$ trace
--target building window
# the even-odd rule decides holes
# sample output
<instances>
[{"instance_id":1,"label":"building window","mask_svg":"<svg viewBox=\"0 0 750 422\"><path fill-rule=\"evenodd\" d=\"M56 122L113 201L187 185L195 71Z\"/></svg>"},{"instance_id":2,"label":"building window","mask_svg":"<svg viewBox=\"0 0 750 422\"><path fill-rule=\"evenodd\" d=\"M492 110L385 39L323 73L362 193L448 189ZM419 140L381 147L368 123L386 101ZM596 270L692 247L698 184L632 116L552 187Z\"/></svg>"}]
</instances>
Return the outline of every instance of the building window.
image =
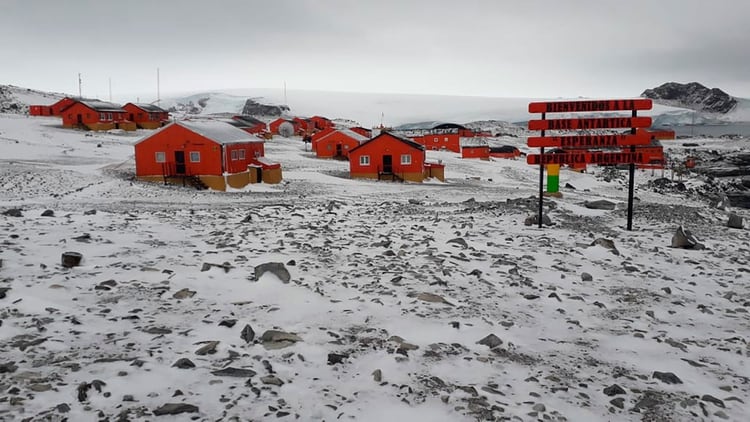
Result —
<instances>
[{"instance_id":1,"label":"building window","mask_svg":"<svg viewBox=\"0 0 750 422\"><path fill-rule=\"evenodd\" d=\"M401 155L401 159L400 161L402 165L410 165L412 161L411 159L411 155L409 154L403 154Z\"/></svg>"},{"instance_id":2,"label":"building window","mask_svg":"<svg viewBox=\"0 0 750 422\"><path fill-rule=\"evenodd\" d=\"M440 140L436 137L434 139L435 144L436 143Z\"/></svg>"},{"instance_id":3,"label":"building window","mask_svg":"<svg viewBox=\"0 0 750 422\"><path fill-rule=\"evenodd\" d=\"M106 120L106 114L104 113L100 113L100 120L102 121Z\"/></svg>"},{"instance_id":4,"label":"building window","mask_svg":"<svg viewBox=\"0 0 750 422\"><path fill-rule=\"evenodd\" d=\"M190 162L195 163L199 163L200 161L200 152L195 151L191 151L190 154Z\"/></svg>"},{"instance_id":5,"label":"building window","mask_svg":"<svg viewBox=\"0 0 750 422\"><path fill-rule=\"evenodd\" d=\"M444 140L446 142L448 142L448 137L445 137Z\"/></svg>"},{"instance_id":6,"label":"building window","mask_svg":"<svg viewBox=\"0 0 750 422\"><path fill-rule=\"evenodd\" d=\"M157 163L165 163L166 161L166 156L165 152L156 152L155 155L155 159Z\"/></svg>"},{"instance_id":7,"label":"building window","mask_svg":"<svg viewBox=\"0 0 750 422\"><path fill-rule=\"evenodd\" d=\"M359 163L362 166L369 166L370 164L370 157L366 155L362 155L364 156L360 156Z\"/></svg>"},{"instance_id":8,"label":"building window","mask_svg":"<svg viewBox=\"0 0 750 422\"><path fill-rule=\"evenodd\" d=\"M237 150L233 150L232 152L231 150L231 159L232 161L236 161L238 158L238 152Z\"/></svg>"},{"instance_id":9,"label":"building window","mask_svg":"<svg viewBox=\"0 0 750 422\"><path fill-rule=\"evenodd\" d=\"M238 159L241 160L245 160L246 156L246 153L244 149L240 149L242 150L238 150Z\"/></svg>"}]
</instances>

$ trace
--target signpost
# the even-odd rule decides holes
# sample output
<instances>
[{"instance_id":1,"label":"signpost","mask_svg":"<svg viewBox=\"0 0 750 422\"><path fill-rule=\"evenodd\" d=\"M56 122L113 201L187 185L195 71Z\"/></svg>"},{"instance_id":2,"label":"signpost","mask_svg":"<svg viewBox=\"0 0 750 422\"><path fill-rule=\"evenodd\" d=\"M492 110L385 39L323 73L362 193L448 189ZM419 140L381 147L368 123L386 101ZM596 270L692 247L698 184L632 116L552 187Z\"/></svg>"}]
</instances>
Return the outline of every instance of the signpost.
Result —
<instances>
[{"instance_id":1,"label":"signpost","mask_svg":"<svg viewBox=\"0 0 750 422\"><path fill-rule=\"evenodd\" d=\"M632 225L635 166L649 164L653 151L648 152L640 147L650 145L651 137L649 131L636 129L650 127L652 122L650 117L637 117L637 110L651 110L653 102L649 99L618 99L612 100L557 101L553 102L533 102L529 104L529 113L541 113L541 119L528 121L528 129L541 131L541 136L528 138L528 147L540 148L540 153L527 155L527 164L539 165L540 173L538 224L542 228L543 200L544 165L579 164L591 164L606 165L629 164L629 180L627 230L632 230ZM593 113L630 110L631 116L607 117L590 117L555 119L547 119L547 113ZM622 129L630 127L630 134L619 134L589 135L578 132L573 135L559 136L545 136L547 130L568 131ZM564 153L545 154L545 147L562 148ZM603 148L609 151L597 151Z\"/></svg>"}]
</instances>

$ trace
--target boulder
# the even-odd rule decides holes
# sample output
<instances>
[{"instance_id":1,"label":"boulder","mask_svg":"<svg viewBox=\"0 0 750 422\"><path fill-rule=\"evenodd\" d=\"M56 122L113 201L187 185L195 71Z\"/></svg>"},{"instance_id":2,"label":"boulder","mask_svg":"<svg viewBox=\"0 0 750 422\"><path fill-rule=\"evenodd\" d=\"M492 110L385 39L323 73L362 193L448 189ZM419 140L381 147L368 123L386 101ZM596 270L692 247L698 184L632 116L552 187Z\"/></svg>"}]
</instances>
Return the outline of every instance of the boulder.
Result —
<instances>
[{"instance_id":1,"label":"boulder","mask_svg":"<svg viewBox=\"0 0 750 422\"><path fill-rule=\"evenodd\" d=\"M606 249L608 249L615 255L619 256L620 254L618 250L615 245L614 241L610 239L602 238L597 238L597 239L593 241L590 245L591 246L600 246Z\"/></svg>"},{"instance_id":2,"label":"boulder","mask_svg":"<svg viewBox=\"0 0 750 422\"><path fill-rule=\"evenodd\" d=\"M743 217L738 215L732 212L729 216L727 224L728 228L743 229L744 227L744 221Z\"/></svg>"},{"instance_id":3,"label":"boulder","mask_svg":"<svg viewBox=\"0 0 750 422\"><path fill-rule=\"evenodd\" d=\"M589 209L606 210L614 210L616 207L616 203L606 200L597 200L595 201L585 201L584 206Z\"/></svg>"},{"instance_id":4,"label":"boulder","mask_svg":"<svg viewBox=\"0 0 750 422\"><path fill-rule=\"evenodd\" d=\"M50 209L46 209L48 210L43 211L41 215L43 217L54 217L54 211Z\"/></svg>"},{"instance_id":5,"label":"boulder","mask_svg":"<svg viewBox=\"0 0 750 422\"><path fill-rule=\"evenodd\" d=\"M68 268L79 266L82 260L82 254L78 252L63 252L61 259L61 266Z\"/></svg>"},{"instance_id":6,"label":"boulder","mask_svg":"<svg viewBox=\"0 0 750 422\"><path fill-rule=\"evenodd\" d=\"M538 217L538 213L533 215L529 216L525 219L524 224L527 226L538 225L539 221ZM553 224L550 218L547 214L543 214L542 219L542 224L546 226L549 226L554 225Z\"/></svg>"},{"instance_id":7,"label":"boulder","mask_svg":"<svg viewBox=\"0 0 750 422\"><path fill-rule=\"evenodd\" d=\"M260 264L254 268L255 278L258 281L266 272L270 272L276 276L280 280L284 283L288 283L291 279L291 275L284 264L280 262L267 262L269 263Z\"/></svg>"},{"instance_id":8,"label":"boulder","mask_svg":"<svg viewBox=\"0 0 750 422\"><path fill-rule=\"evenodd\" d=\"M185 413L195 413L199 412L199 408L197 406L185 403L167 403L156 409L152 412L155 416L170 415L175 415Z\"/></svg>"},{"instance_id":9,"label":"boulder","mask_svg":"<svg viewBox=\"0 0 750 422\"><path fill-rule=\"evenodd\" d=\"M13 209L9 209L3 212L2 214L6 216L15 217L23 217L22 209L18 209L14 208Z\"/></svg>"},{"instance_id":10,"label":"boulder","mask_svg":"<svg viewBox=\"0 0 750 422\"><path fill-rule=\"evenodd\" d=\"M689 230L685 230L683 226L679 226L672 238L671 246L674 248L693 249L703 249L704 247L692 234Z\"/></svg>"}]
</instances>

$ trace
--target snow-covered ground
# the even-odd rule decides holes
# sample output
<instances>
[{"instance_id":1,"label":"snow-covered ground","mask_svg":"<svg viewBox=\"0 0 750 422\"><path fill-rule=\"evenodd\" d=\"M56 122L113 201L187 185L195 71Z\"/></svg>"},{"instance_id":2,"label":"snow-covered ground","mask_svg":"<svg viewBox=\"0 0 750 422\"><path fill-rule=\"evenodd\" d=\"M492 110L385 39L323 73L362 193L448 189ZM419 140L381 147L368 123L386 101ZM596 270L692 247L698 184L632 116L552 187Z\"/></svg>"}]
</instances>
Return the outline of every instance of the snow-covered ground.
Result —
<instances>
[{"instance_id":1,"label":"snow-covered ground","mask_svg":"<svg viewBox=\"0 0 750 422\"><path fill-rule=\"evenodd\" d=\"M0 114L0 212L18 208L22 216L0 214L0 420L260 420L455 421L488 420L746 420L749 413L750 246L747 229L726 228L727 213L680 194L658 194L645 186L661 172L637 171L634 232L625 231L625 178L605 182L600 168L586 175L562 170L563 198L545 200L545 211L556 225L541 229L523 224L536 210L538 171L521 160L467 161L449 152L428 152L429 158L445 162L447 181L410 184L350 180L347 162L315 159L298 138L275 138L267 143L266 155L283 165L284 182L229 192L202 191L133 181L133 143L148 131L95 133L61 129L57 119ZM671 237L682 224L707 245L705 250L671 249ZM690 140L712 148L740 148L747 140ZM256 278L256 270L265 263L282 263L290 278L268 272ZM82 266L63 268L60 254L71 251L83 254ZM618 207L611 211L585 208L584 201L612 200ZM674 154L685 154L684 140L674 142ZM729 209L748 219L748 210ZM154 417L155 413L194 412ZM688 175L687 187L699 182Z\"/></svg>"}]
</instances>

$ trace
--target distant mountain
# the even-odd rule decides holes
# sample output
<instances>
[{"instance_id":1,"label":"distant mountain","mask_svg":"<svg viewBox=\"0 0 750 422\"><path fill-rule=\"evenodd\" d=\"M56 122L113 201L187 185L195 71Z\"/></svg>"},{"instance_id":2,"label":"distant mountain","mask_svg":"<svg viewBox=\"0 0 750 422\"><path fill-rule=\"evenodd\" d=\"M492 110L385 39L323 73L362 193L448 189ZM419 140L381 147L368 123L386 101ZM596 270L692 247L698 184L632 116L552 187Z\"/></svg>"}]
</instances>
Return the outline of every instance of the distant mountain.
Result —
<instances>
[{"instance_id":1,"label":"distant mountain","mask_svg":"<svg viewBox=\"0 0 750 422\"><path fill-rule=\"evenodd\" d=\"M709 88L699 83L695 82L684 84L673 82L668 82L658 87L645 90L641 95L641 97L651 98L657 103L664 105L683 108L703 112L722 114L726 114L734 110L739 102L736 98L717 88Z\"/></svg>"}]
</instances>

